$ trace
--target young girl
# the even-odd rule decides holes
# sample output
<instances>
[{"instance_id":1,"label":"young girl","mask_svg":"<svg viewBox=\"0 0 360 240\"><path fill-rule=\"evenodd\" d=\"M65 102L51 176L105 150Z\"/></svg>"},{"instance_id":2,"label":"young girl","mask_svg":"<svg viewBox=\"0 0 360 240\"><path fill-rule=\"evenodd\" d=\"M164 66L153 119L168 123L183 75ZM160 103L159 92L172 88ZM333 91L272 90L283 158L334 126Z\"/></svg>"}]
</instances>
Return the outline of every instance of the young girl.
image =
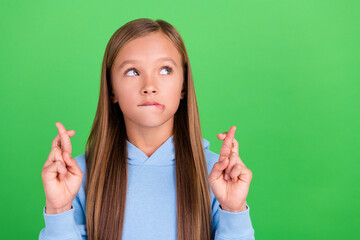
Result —
<instances>
[{"instance_id":1,"label":"young girl","mask_svg":"<svg viewBox=\"0 0 360 240\"><path fill-rule=\"evenodd\" d=\"M43 210L46 227L40 231L39 239L180 239L184 240L233 239L254 239L254 233L249 214L249 206L245 203L253 173L241 161L238 152L238 142L234 139L235 127L217 136L223 143L219 155L209 150L209 142L202 138L198 109L189 58L183 41L177 30L166 21L141 18L127 23L116 31L110 39L105 51L101 74L100 94L95 118L85 149L85 153L74 158L71 157L72 148L70 138L76 133L72 130L66 130L61 123L55 123L59 133L53 141L51 151L42 171L42 177L46 198L46 205Z\"/></svg>"}]
</instances>

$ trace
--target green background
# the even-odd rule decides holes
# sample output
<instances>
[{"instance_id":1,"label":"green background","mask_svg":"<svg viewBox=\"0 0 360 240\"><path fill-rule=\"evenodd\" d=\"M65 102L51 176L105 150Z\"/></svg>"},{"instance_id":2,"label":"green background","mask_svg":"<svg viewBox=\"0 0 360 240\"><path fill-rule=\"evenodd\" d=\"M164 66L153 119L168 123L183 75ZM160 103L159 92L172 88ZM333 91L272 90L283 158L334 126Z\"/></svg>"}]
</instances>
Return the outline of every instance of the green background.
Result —
<instances>
[{"instance_id":1,"label":"green background","mask_svg":"<svg viewBox=\"0 0 360 240\"><path fill-rule=\"evenodd\" d=\"M232 125L237 126L236 137L240 147L240 158L254 174L247 200L256 239L355 239L359 224L360 148L359 132L360 26L360 1L329 0L325 1L312 0L172 1L0 1L0 59L1 153L0 168L1 198L0 239L37 239L40 231L44 226L42 211L45 201L41 175L42 167L50 151L53 138L57 135L55 122L59 121L68 129L74 129L77 133L72 139L74 157L83 153L97 106L102 58L109 38L123 23L142 17L167 20L179 30L187 47L193 72L201 118L203 137L211 142L210 149L218 154L221 144L215 134L229 130Z\"/></svg>"}]
</instances>

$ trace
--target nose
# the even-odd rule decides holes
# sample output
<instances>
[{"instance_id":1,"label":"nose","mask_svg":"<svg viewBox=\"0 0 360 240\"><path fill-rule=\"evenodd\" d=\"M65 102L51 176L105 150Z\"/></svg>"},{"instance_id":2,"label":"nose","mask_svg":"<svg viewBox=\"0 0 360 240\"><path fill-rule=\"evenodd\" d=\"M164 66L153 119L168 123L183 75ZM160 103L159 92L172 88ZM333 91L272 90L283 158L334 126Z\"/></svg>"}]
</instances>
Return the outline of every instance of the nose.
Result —
<instances>
[{"instance_id":1,"label":"nose","mask_svg":"<svg viewBox=\"0 0 360 240\"><path fill-rule=\"evenodd\" d=\"M153 94L157 94L158 92L158 90L155 83L157 81L151 77L147 77L144 81L144 84L141 90L141 93L145 95Z\"/></svg>"}]
</instances>

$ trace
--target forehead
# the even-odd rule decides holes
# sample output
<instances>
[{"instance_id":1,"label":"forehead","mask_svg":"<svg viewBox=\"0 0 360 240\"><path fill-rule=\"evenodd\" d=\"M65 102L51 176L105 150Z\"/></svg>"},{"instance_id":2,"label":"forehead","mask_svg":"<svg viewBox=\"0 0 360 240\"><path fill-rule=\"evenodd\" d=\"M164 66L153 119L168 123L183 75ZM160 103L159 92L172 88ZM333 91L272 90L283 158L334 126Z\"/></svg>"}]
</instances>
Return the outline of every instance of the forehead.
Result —
<instances>
[{"instance_id":1,"label":"forehead","mask_svg":"<svg viewBox=\"0 0 360 240\"><path fill-rule=\"evenodd\" d=\"M160 32L154 32L137 38L132 40L123 46L116 57L114 65L118 65L122 63L121 62L129 60L135 60L139 62L143 62L147 63L154 62L160 58L172 58L176 62L178 66L181 66L181 56L174 44L164 33Z\"/></svg>"}]
</instances>

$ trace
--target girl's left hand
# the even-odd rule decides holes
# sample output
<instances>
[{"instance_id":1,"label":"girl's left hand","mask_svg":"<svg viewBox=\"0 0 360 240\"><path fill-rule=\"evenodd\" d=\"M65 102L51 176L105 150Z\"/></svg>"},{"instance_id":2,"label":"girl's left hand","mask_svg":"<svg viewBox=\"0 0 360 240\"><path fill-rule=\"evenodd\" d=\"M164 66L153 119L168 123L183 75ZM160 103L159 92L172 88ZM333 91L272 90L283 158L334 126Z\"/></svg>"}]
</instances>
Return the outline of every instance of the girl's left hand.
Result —
<instances>
[{"instance_id":1,"label":"girl's left hand","mask_svg":"<svg viewBox=\"0 0 360 240\"><path fill-rule=\"evenodd\" d=\"M224 140L220 152L219 161L215 163L208 177L209 183L215 197L219 202L222 209L226 211L234 212L238 212L246 210L246 198L248 194L250 183L252 179L252 172L243 163L239 156L238 142L234 139L236 127L232 126L229 131L218 135L217 136L219 140Z\"/></svg>"}]
</instances>

